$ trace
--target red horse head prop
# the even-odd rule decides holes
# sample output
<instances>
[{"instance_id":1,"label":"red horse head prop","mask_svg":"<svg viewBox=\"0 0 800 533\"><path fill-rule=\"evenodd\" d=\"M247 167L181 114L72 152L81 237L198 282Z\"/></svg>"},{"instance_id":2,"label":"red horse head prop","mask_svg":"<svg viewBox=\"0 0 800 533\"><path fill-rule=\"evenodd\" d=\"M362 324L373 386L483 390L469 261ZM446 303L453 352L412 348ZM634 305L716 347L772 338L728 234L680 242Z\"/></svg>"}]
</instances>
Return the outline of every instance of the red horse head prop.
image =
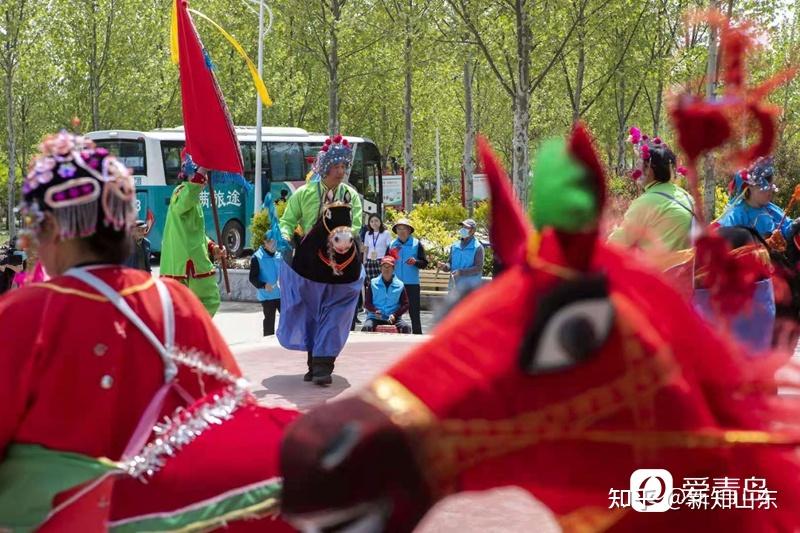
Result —
<instances>
[{"instance_id":1,"label":"red horse head prop","mask_svg":"<svg viewBox=\"0 0 800 533\"><path fill-rule=\"evenodd\" d=\"M456 491L518 484L550 508L566 532L612 529L616 531L711 529L722 531L789 531L800 525L794 503L800 495L800 460L794 450L799 438L792 425L774 428L783 414L797 421L797 410L777 411L774 374L778 361L749 359L736 345L714 332L670 285L631 258L597 240L596 234L540 226L535 234L512 197L504 172L484 141L480 151L492 191L492 232L506 269L496 280L468 295L438 327L435 335L353 398L325 405L303 416L289 428L282 448L283 512L299 526L325 527L356 526L372 531L411 531L435 500ZM778 509L745 511L733 509L680 510L654 515L612 505L609 490L630 488L631 473L641 468L669 469L679 488L683 478L738 478L763 478L779 496ZM591 191L600 207L605 194L603 175L570 149L571 156L583 163L584 179L575 182ZM536 175L536 186L549 186L561 177ZM584 244L591 235L591 253L576 254L569 248Z\"/></svg>"}]
</instances>

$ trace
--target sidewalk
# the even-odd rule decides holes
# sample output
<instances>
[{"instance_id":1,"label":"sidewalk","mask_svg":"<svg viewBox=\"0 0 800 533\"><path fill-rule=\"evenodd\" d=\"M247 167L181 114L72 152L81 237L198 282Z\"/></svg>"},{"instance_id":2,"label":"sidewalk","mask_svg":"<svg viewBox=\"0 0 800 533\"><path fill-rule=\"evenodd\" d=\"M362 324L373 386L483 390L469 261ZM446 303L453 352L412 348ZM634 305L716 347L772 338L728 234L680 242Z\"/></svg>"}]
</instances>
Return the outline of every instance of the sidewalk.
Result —
<instances>
[{"instance_id":1,"label":"sidewalk","mask_svg":"<svg viewBox=\"0 0 800 533\"><path fill-rule=\"evenodd\" d=\"M229 302L223 301L213 320L216 326L222 331L223 335L230 346L234 346L245 343L263 340L262 331L263 312L260 304L248 302ZM423 333L429 333L434 326L433 312L429 311L421 311L421 318ZM363 321L365 316L362 312L359 318ZM360 330L360 324L356 324L356 330ZM276 322L276 329L279 319L280 313Z\"/></svg>"}]
</instances>

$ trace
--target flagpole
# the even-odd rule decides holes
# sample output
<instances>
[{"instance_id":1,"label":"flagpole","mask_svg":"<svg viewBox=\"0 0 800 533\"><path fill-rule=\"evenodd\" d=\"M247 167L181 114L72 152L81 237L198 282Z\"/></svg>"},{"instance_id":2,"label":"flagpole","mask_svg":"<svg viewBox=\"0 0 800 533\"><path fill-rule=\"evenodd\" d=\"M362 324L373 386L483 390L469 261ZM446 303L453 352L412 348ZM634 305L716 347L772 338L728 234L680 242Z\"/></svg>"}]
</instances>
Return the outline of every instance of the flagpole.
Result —
<instances>
[{"instance_id":1,"label":"flagpole","mask_svg":"<svg viewBox=\"0 0 800 533\"><path fill-rule=\"evenodd\" d=\"M215 192L213 184L213 180L209 171L208 173L207 183L209 190L210 204L211 204L213 220L216 232L217 242L221 247L223 244ZM230 295L230 286L226 261L225 257L221 257L220 262L222 269L226 292Z\"/></svg>"},{"instance_id":2,"label":"flagpole","mask_svg":"<svg viewBox=\"0 0 800 533\"><path fill-rule=\"evenodd\" d=\"M257 92L256 130L255 159L255 167L254 178L255 186L254 213L256 213L261 209L264 193L262 189L262 123L263 125L262 101L260 96ZM257 62L258 74L261 78L263 69L263 48L264 26L264 0L259 1L258 57Z\"/></svg>"}]
</instances>

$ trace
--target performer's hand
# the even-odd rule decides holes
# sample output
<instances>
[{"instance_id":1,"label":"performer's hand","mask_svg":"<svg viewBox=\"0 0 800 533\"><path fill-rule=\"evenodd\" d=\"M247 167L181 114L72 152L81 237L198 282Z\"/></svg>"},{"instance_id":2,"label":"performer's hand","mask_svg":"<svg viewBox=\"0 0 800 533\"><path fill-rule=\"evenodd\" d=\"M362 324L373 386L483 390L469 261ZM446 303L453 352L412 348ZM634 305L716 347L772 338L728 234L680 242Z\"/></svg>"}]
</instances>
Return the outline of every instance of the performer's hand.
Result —
<instances>
[{"instance_id":1,"label":"performer's hand","mask_svg":"<svg viewBox=\"0 0 800 533\"><path fill-rule=\"evenodd\" d=\"M417 261L416 258L412 257L407 260L406 259L406 264L411 265L411 266L415 265Z\"/></svg>"},{"instance_id":2,"label":"performer's hand","mask_svg":"<svg viewBox=\"0 0 800 533\"><path fill-rule=\"evenodd\" d=\"M267 291L271 291L273 289L273 285L267 283L267 284L264 285L264 289Z\"/></svg>"},{"instance_id":3,"label":"performer's hand","mask_svg":"<svg viewBox=\"0 0 800 533\"><path fill-rule=\"evenodd\" d=\"M447 264L441 261L437 263L437 268L441 270L445 270L447 268Z\"/></svg>"},{"instance_id":4,"label":"performer's hand","mask_svg":"<svg viewBox=\"0 0 800 533\"><path fill-rule=\"evenodd\" d=\"M768 245L771 249L780 252L785 252L787 245L785 238L783 236L780 228L777 228L766 241Z\"/></svg>"},{"instance_id":5,"label":"performer's hand","mask_svg":"<svg viewBox=\"0 0 800 533\"><path fill-rule=\"evenodd\" d=\"M455 278L460 276L461 274L460 270L455 270L453 271L452 272L452 276Z\"/></svg>"},{"instance_id":6,"label":"performer's hand","mask_svg":"<svg viewBox=\"0 0 800 533\"><path fill-rule=\"evenodd\" d=\"M396 320L395 316L393 314L389 316L388 320L389 324L394 324Z\"/></svg>"},{"instance_id":7,"label":"performer's hand","mask_svg":"<svg viewBox=\"0 0 800 533\"><path fill-rule=\"evenodd\" d=\"M382 314L380 310L376 310L374 314L378 317L381 317L382 315Z\"/></svg>"},{"instance_id":8,"label":"performer's hand","mask_svg":"<svg viewBox=\"0 0 800 533\"><path fill-rule=\"evenodd\" d=\"M215 260L222 260L227 259L228 256L227 251L224 246L215 246L214 250L214 254Z\"/></svg>"}]
</instances>

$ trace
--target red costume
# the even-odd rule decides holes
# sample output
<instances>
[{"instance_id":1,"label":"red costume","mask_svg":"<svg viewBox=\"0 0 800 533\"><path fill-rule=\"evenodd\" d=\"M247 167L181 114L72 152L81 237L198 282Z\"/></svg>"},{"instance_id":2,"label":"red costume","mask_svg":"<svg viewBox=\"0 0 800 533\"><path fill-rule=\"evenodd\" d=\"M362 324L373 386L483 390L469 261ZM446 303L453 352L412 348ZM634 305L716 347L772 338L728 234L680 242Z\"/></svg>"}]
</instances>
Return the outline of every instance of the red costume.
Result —
<instances>
[{"instance_id":1,"label":"red costume","mask_svg":"<svg viewBox=\"0 0 800 533\"><path fill-rule=\"evenodd\" d=\"M281 483L278 476L277 449L283 427L296 416L295 412L258 407L223 339L196 297L178 282L152 279L146 272L105 264L73 267L43 284L35 284L7 294L0 302L0 406L0 529L55 531L127 531L211 528L224 524L270 531L289 530L283 522L274 520ZM29 232L38 238L47 219L49 231L59 231L63 240L89 237L104 223L106 233L123 230L132 212L133 189L126 169L91 143L64 133L47 145L26 182L22 210ZM267 522L251 520L267 516Z\"/></svg>"}]
</instances>

